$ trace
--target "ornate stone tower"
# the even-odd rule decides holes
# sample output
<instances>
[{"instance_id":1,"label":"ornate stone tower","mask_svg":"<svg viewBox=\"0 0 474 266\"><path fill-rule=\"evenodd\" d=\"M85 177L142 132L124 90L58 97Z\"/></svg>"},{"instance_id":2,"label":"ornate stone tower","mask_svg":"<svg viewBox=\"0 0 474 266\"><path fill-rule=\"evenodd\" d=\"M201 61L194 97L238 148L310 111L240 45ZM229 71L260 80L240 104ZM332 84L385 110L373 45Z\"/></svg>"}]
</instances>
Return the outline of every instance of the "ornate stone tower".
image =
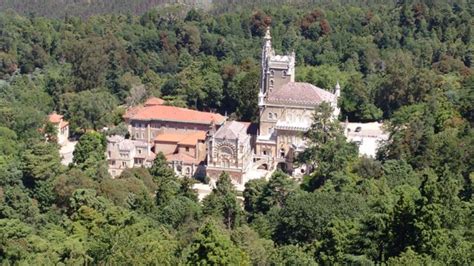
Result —
<instances>
[{"instance_id":1,"label":"ornate stone tower","mask_svg":"<svg viewBox=\"0 0 474 266\"><path fill-rule=\"evenodd\" d=\"M271 56L273 52L271 42L270 28L268 26L264 37L264 41L262 50L261 63L261 74L260 89L258 97L259 97L259 101L258 102L260 107L263 107L264 103L264 100L268 85L267 84L267 80L266 78L268 70L268 61L267 59Z\"/></svg>"},{"instance_id":2,"label":"ornate stone tower","mask_svg":"<svg viewBox=\"0 0 474 266\"><path fill-rule=\"evenodd\" d=\"M341 94L341 90L339 82L337 82L334 90L335 100L332 101L331 104L333 108L333 118L337 120L340 113L340 107L338 106L338 102Z\"/></svg>"},{"instance_id":3,"label":"ornate stone tower","mask_svg":"<svg viewBox=\"0 0 474 266\"><path fill-rule=\"evenodd\" d=\"M261 110L266 106L266 98L284 85L290 82L294 82L295 76L295 53L293 52L288 55L276 55L272 47L270 31L270 28L268 27L265 34L263 43L261 64L262 70L259 95L259 105Z\"/></svg>"}]
</instances>

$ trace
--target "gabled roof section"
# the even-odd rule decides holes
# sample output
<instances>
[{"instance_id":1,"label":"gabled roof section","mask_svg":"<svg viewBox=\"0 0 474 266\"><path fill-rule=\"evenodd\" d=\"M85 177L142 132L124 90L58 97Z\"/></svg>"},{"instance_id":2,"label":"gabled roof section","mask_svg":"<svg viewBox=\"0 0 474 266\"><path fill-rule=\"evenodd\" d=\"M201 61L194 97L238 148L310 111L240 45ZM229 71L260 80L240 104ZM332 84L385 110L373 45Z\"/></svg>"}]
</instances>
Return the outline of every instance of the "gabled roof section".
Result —
<instances>
[{"instance_id":1,"label":"gabled roof section","mask_svg":"<svg viewBox=\"0 0 474 266\"><path fill-rule=\"evenodd\" d=\"M317 105L323 102L331 102L336 100L336 96L333 94L327 91L317 87L311 84L302 82L290 82L273 92L269 93L267 101L270 103L284 104L307 105Z\"/></svg>"},{"instance_id":2,"label":"gabled roof section","mask_svg":"<svg viewBox=\"0 0 474 266\"><path fill-rule=\"evenodd\" d=\"M53 124L57 124L59 127L61 129L69 125L69 123L65 120L63 119L63 115L60 115L55 112L54 112L49 115L48 116L48 121Z\"/></svg>"},{"instance_id":3,"label":"gabled roof section","mask_svg":"<svg viewBox=\"0 0 474 266\"><path fill-rule=\"evenodd\" d=\"M169 154L165 155L166 158L168 162L175 161L182 162L186 164L198 164L202 161L197 158L194 158L194 157L184 153L171 153L173 154Z\"/></svg>"},{"instance_id":4,"label":"gabled roof section","mask_svg":"<svg viewBox=\"0 0 474 266\"><path fill-rule=\"evenodd\" d=\"M60 123L63 118L63 116L58 114L55 112L54 112L49 115L48 116L49 123L50 122L54 124Z\"/></svg>"},{"instance_id":5,"label":"gabled roof section","mask_svg":"<svg viewBox=\"0 0 474 266\"><path fill-rule=\"evenodd\" d=\"M208 125L212 124L212 121L217 124L221 124L225 121L225 117L219 114L215 113L205 112L172 106L160 105L150 105L146 106L139 106L131 108L125 113L124 118L133 120L150 121L154 120L159 121L181 122L186 123L206 124Z\"/></svg>"},{"instance_id":6,"label":"gabled roof section","mask_svg":"<svg viewBox=\"0 0 474 266\"><path fill-rule=\"evenodd\" d=\"M251 123L250 122L230 121L220 128L219 129L214 136L215 138L228 139L244 139L248 134L248 130Z\"/></svg>"},{"instance_id":7,"label":"gabled roof section","mask_svg":"<svg viewBox=\"0 0 474 266\"><path fill-rule=\"evenodd\" d=\"M179 145L195 146L198 142L199 141L204 141L206 138L206 132L202 131L192 131L188 133L163 133L159 134L154 138L155 142L160 142L175 143Z\"/></svg>"},{"instance_id":8,"label":"gabled roof section","mask_svg":"<svg viewBox=\"0 0 474 266\"><path fill-rule=\"evenodd\" d=\"M152 97L148 99L144 104L144 106L151 106L158 105L162 105L166 102L163 99L155 97Z\"/></svg>"}]
</instances>

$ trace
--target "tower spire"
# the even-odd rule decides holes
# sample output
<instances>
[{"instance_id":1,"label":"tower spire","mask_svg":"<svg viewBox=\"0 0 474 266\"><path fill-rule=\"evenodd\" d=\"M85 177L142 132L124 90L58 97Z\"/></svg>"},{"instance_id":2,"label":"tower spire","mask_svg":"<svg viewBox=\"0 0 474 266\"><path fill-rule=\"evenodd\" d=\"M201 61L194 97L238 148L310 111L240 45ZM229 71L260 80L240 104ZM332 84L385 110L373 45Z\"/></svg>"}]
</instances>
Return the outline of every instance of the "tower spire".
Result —
<instances>
[{"instance_id":1,"label":"tower spire","mask_svg":"<svg viewBox=\"0 0 474 266\"><path fill-rule=\"evenodd\" d=\"M258 96L258 100L259 106L263 106L264 104L264 100L266 91L267 83L268 67L268 58L273 54L271 40L270 28L271 27L267 26L264 38L263 37L264 41L262 49L261 65L261 69L262 73L261 76L260 88Z\"/></svg>"},{"instance_id":2,"label":"tower spire","mask_svg":"<svg viewBox=\"0 0 474 266\"><path fill-rule=\"evenodd\" d=\"M264 40L271 40L270 27L271 26L267 26L266 28L266 32L264 38Z\"/></svg>"},{"instance_id":3,"label":"tower spire","mask_svg":"<svg viewBox=\"0 0 474 266\"><path fill-rule=\"evenodd\" d=\"M340 96L340 92L341 94L340 89L341 88L339 82L338 80L335 87L335 91L334 93L338 99Z\"/></svg>"},{"instance_id":4,"label":"tower spire","mask_svg":"<svg viewBox=\"0 0 474 266\"><path fill-rule=\"evenodd\" d=\"M270 26L267 26L264 38L264 45L263 49L266 55L266 56L270 56L272 49L271 39L272 39L270 31Z\"/></svg>"}]
</instances>

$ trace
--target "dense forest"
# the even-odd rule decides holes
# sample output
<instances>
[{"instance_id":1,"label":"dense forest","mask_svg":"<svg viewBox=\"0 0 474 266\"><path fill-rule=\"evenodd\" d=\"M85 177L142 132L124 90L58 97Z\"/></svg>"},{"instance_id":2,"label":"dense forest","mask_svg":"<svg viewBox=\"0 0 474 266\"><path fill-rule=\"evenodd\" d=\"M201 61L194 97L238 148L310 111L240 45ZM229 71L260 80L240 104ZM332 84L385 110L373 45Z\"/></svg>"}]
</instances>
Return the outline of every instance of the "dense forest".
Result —
<instances>
[{"instance_id":1,"label":"dense forest","mask_svg":"<svg viewBox=\"0 0 474 266\"><path fill-rule=\"evenodd\" d=\"M206 11L169 6L123 14L102 12L45 17L35 10L3 11L0 16L0 260L4 264L113 264L314 265L318 264L469 265L474 262L474 199L474 115L473 36L474 24L472 3L435 1L401 1L391 4L348 4L343 0L319 6L310 1L299 1L297 5L226 8L218 4L215 10ZM127 107L137 104L152 95L164 98L168 104L228 114L233 119L256 121L262 37L267 26L271 27L273 45L281 54L295 51L297 58L297 79L331 90L338 80L342 88L340 121L383 121L390 136L380 149L376 158L357 157L357 146L346 141L339 123L330 119L330 107L322 104L315 113L313 126L307 134L310 146L299 158L300 162L314 165L316 170L299 183L278 170L269 180L249 181L243 194L236 192L227 175L223 173L211 194L200 203L191 187L195 180L178 178L167 166L163 155L159 153L151 168L130 169L114 180L107 173L105 157L105 134L126 134L121 115ZM47 115L53 111L64 114L78 142L72 165L61 166L57 144L45 140L55 131L47 122ZM156 1L122 1L134 3Z\"/></svg>"}]
</instances>

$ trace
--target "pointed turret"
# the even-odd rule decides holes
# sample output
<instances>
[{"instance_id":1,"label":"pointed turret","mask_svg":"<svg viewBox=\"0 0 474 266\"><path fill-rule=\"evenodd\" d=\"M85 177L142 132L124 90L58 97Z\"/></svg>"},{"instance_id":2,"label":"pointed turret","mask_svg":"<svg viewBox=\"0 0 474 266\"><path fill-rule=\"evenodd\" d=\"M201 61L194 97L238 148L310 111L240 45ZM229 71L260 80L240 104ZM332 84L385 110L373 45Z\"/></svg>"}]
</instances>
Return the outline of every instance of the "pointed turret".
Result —
<instances>
[{"instance_id":1,"label":"pointed turret","mask_svg":"<svg viewBox=\"0 0 474 266\"><path fill-rule=\"evenodd\" d=\"M262 71L261 75L260 88L258 96L258 102L260 106L264 106L264 100L266 92L267 85L267 75L270 74L266 72L270 71L268 69L267 63L268 65L268 58L273 54L271 40L270 28L269 25L266 29L266 32L264 37L264 41L262 49L261 66Z\"/></svg>"},{"instance_id":2,"label":"pointed turret","mask_svg":"<svg viewBox=\"0 0 474 266\"><path fill-rule=\"evenodd\" d=\"M340 113L340 109L339 106L338 101L340 97L341 92L340 89L340 85L338 81L337 82L334 91L334 93L335 97L331 103L331 104L333 108L333 118L336 119L337 119Z\"/></svg>"},{"instance_id":3,"label":"pointed turret","mask_svg":"<svg viewBox=\"0 0 474 266\"><path fill-rule=\"evenodd\" d=\"M337 98L339 98L341 93L340 90L340 85L338 81L337 82L335 87L335 91L334 93Z\"/></svg>"},{"instance_id":4,"label":"pointed turret","mask_svg":"<svg viewBox=\"0 0 474 266\"><path fill-rule=\"evenodd\" d=\"M271 40L270 27L271 26L267 26L266 28L266 32L264 38L265 41L269 41Z\"/></svg>"}]
</instances>

